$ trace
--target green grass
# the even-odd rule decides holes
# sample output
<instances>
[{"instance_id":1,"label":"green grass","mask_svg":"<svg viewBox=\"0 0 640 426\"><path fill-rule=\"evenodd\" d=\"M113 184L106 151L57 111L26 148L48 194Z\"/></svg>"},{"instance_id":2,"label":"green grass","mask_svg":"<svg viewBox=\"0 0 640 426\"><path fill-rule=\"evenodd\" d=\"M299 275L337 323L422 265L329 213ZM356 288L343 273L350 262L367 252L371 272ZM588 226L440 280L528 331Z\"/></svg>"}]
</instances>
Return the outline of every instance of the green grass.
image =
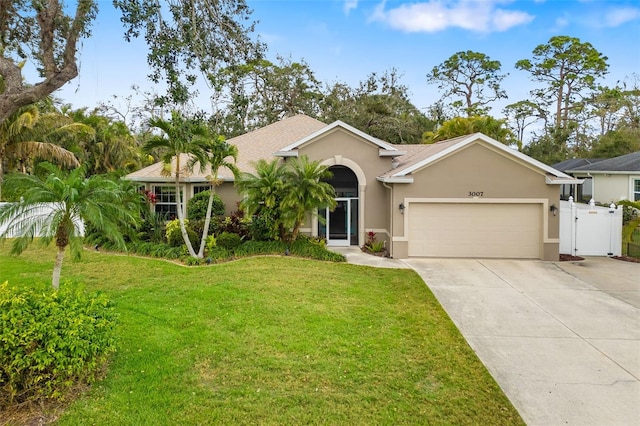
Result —
<instances>
[{"instance_id":1,"label":"green grass","mask_svg":"<svg viewBox=\"0 0 640 426\"><path fill-rule=\"evenodd\" d=\"M252 258L208 267L189 268L162 261L87 252L80 262L65 262L62 286L81 282L89 291L101 290L114 302L118 316L118 351L110 364L107 377L69 406L57 423L63 425L322 424L522 424L521 418L414 271L380 269L283 257ZM54 251L31 249L18 258L7 256L8 245L0 246L0 280L19 286L49 282Z\"/></svg>"}]
</instances>

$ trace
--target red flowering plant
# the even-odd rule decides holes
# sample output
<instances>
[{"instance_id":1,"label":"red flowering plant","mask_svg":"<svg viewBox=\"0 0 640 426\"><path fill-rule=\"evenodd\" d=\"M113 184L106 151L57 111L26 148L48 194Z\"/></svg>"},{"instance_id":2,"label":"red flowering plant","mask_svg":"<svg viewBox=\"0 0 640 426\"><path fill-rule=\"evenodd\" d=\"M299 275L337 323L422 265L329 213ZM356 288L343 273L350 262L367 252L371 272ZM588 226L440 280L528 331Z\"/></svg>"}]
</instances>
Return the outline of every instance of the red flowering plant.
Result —
<instances>
[{"instance_id":1,"label":"red flowering plant","mask_svg":"<svg viewBox=\"0 0 640 426\"><path fill-rule=\"evenodd\" d=\"M367 231L367 239L364 248L368 251L375 253L380 253L385 251L385 241L378 241L376 237L376 233L372 231Z\"/></svg>"}]
</instances>

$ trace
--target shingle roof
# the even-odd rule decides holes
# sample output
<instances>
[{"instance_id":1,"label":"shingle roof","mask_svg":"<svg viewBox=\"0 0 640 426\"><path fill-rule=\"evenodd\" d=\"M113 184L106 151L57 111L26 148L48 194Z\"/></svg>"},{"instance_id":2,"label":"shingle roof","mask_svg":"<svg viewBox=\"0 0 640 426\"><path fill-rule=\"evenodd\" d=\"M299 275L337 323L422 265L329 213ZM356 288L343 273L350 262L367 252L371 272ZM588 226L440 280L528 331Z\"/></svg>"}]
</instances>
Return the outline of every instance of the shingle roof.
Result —
<instances>
[{"instance_id":1,"label":"shingle roof","mask_svg":"<svg viewBox=\"0 0 640 426\"><path fill-rule=\"evenodd\" d=\"M592 172L613 173L617 173L640 172L640 151L605 160L599 161L595 163L569 169L565 170L568 172Z\"/></svg>"},{"instance_id":2,"label":"shingle roof","mask_svg":"<svg viewBox=\"0 0 640 426\"><path fill-rule=\"evenodd\" d=\"M254 172L253 164L261 159L267 160L272 159L274 153L295 142L327 126L326 124L313 118L300 114L274 123L256 130L228 140L228 142L237 146L239 152L239 156L236 164L241 171L246 172Z\"/></svg>"},{"instance_id":3,"label":"shingle roof","mask_svg":"<svg viewBox=\"0 0 640 426\"><path fill-rule=\"evenodd\" d=\"M581 167L586 165L590 165L603 160L599 158L578 158L574 159L569 159L555 164L551 166L557 170L564 171L571 170L577 167Z\"/></svg>"},{"instance_id":4,"label":"shingle roof","mask_svg":"<svg viewBox=\"0 0 640 426\"><path fill-rule=\"evenodd\" d=\"M388 177L393 175L402 174L406 170L426 159L454 145L468 136L464 136L431 144L403 145L400 148L408 153L397 158L398 166L384 173L381 177Z\"/></svg>"},{"instance_id":5,"label":"shingle roof","mask_svg":"<svg viewBox=\"0 0 640 426\"><path fill-rule=\"evenodd\" d=\"M323 128L326 124L310 117L300 114L277 122L237 137L231 138L227 142L237 146L239 153L236 164L241 172L254 172L253 164L261 159L271 160L275 152L296 141ZM163 162L159 162L127 175L130 180L151 182L156 181L168 182L174 179L170 176L165 176L162 172L164 168ZM197 163L192 172L187 171L183 166L182 181L204 182L211 173L209 166L202 172ZM221 168L218 172L218 178L225 180L233 180L233 174L227 168ZM188 160L187 155L181 155L181 165L185 165ZM175 158L172 162L171 170L175 170Z\"/></svg>"},{"instance_id":6,"label":"shingle roof","mask_svg":"<svg viewBox=\"0 0 640 426\"><path fill-rule=\"evenodd\" d=\"M296 115L240 136L227 140L238 147L239 154L236 164L241 172L253 172L255 162L261 159L269 160L274 158L274 154L286 148L295 148L299 142L321 134L324 130L329 131L338 126L348 130L353 130L353 128L339 121L329 125L305 115ZM395 145L368 137L372 143L397 153L393 155L394 159L390 164L395 166L377 178L381 180L405 179L412 180L411 173L453 150L477 140L481 140L509 152L513 155L522 159L543 170L549 175L565 179L570 177L552 168L509 148L486 136L478 133L459 137L431 144ZM164 165L160 162L127 175L130 180L153 182L169 182L174 179L163 174ZM212 172L208 169L201 172L197 165L191 173L183 169L182 181L205 182ZM233 180L233 174L223 167L218 173L221 180ZM182 165L186 164L187 157L183 156L180 161ZM175 168L175 159L172 168Z\"/></svg>"}]
</instances>

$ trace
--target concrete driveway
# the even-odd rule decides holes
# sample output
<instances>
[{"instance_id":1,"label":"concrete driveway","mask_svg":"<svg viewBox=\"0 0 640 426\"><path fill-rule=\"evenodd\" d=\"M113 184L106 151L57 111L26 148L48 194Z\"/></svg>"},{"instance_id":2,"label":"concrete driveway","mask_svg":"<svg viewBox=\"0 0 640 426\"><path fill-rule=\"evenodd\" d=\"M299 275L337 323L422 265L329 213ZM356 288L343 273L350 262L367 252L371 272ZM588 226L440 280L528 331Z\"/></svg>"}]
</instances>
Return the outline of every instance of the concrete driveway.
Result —
<instances>
[{"instance_id":1,"label":"concrete driveway","mask_svg":"<svg viewBox=\"0 0 640 426\"><path fill-rule=\"evenodd\" d=\"M404 262L419 273L528 425L640 425L640 265L606 258L588 258L578 263L514 260L434 259L409 259Z\"/></svg>"}]
</instances>

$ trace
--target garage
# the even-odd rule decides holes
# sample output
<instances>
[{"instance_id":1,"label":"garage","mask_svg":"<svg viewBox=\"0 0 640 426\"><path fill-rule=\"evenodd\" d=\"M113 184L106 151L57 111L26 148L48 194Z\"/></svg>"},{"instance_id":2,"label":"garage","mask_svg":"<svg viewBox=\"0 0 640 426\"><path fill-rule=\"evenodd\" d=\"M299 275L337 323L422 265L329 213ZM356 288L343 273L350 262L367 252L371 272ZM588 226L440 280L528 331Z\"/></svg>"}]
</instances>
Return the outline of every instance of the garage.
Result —
<instances>
[{"instance_id":1,"label":"garage","mask_svg":"<svg viewBox=\"0 0 640 426\"><path fill-rule=\"evenodd\" d=\"M542 203L426 203L412 203L407 207L408 221L408 255L414 257L457 257L480 258L540 258L542 254Z\"/></svg>"}]
</instances>

